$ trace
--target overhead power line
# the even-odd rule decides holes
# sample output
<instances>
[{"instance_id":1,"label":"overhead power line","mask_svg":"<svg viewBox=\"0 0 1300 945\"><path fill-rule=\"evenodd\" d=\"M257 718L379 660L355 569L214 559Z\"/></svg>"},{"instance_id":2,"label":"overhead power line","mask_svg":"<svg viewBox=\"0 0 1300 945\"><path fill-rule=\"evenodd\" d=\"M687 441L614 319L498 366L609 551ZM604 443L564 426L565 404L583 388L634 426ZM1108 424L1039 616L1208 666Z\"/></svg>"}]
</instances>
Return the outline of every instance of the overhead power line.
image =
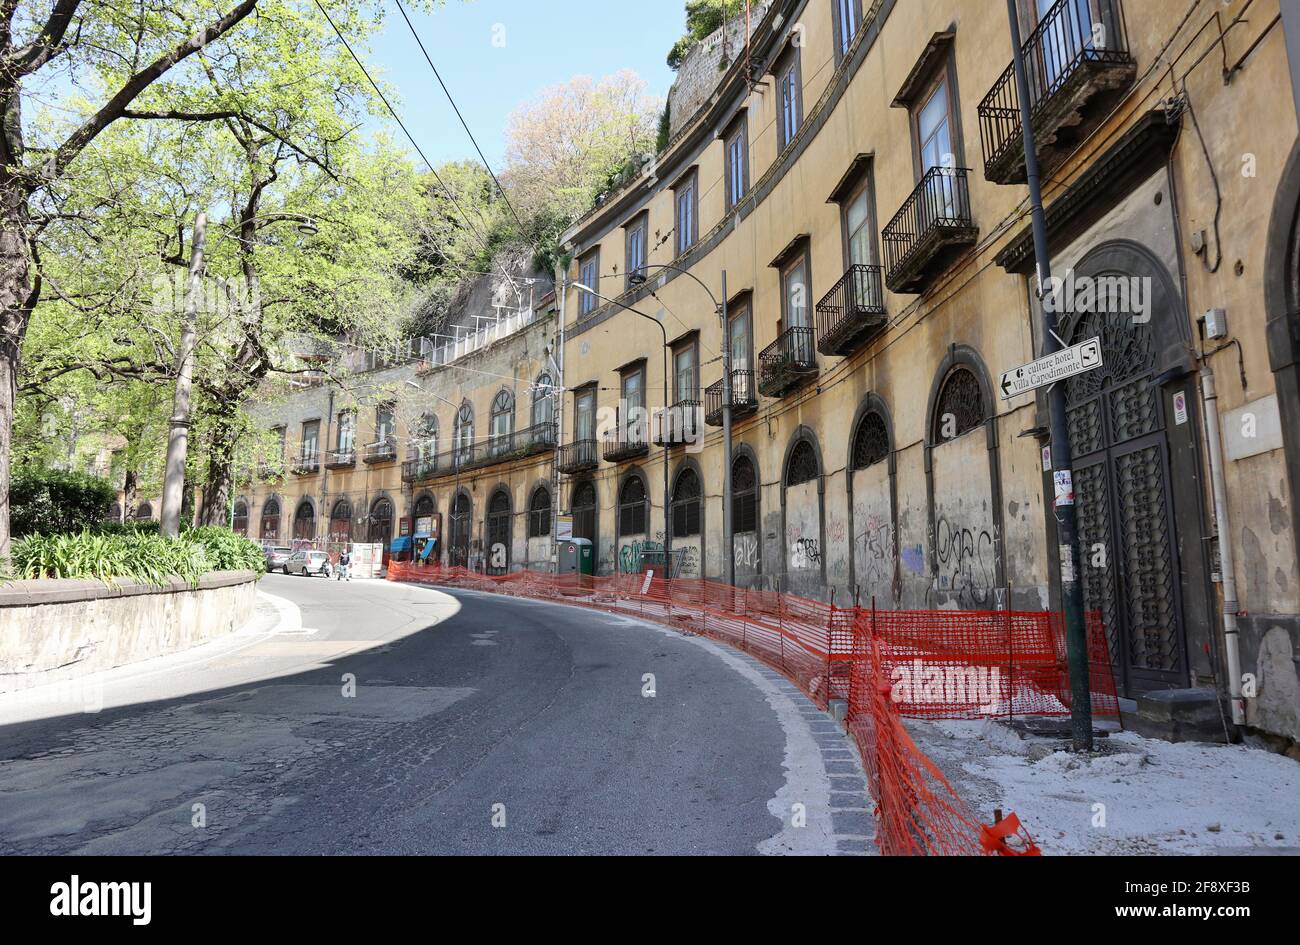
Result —
<instances>
[{"instance_id":1,"label":"overhead power line","mask_svg":"<svg viewBox=\"0 0 1300 945\"><path fill-rule=\"evenodd\" d=\"M430 56L400 0L395 0L396 5L404 20L459 120L474 146L482 162L495 184L499 193L519 226L521 235L523 235L525 228L522 220L514 207L501 183L493 171L490 163L484 154Z\"/></svg>"}]
</instances>

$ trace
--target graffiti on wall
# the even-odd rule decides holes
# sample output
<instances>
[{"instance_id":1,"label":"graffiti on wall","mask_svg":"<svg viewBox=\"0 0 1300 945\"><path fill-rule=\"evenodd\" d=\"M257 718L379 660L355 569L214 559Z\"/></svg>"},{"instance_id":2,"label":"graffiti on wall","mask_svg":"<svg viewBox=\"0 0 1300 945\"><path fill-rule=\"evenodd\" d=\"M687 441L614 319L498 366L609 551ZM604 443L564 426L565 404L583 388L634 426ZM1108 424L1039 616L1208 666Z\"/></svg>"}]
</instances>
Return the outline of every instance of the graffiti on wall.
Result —
<instances>
[{"instance_id":1,"label":"graffiti on wall","mask_svg":"<svg viewBox=\"0 0 1300 945\"><path fill-rule=\"evenodd\" d=\"M652 541L634 541L620 546L618 557L618 570L622 573L637 573L642 570L641 563L644 552L663 552L663 543Z\"/></svg>"},{"instance_id":2,"label":"graffiti on wall","mask_svg":"<svg viewBox=\"0 0 1300 945\"><path fill-rule=\"evenodd\" d=\"M896 569L897 552L894 533L891 523L874 514L865 515L865 521L856 538L859 551L857 558L858 564L857 569L860 581L873 591L878 588L893 587Z\"/></svg>"},{"instance_id":3,"label":"graffiti on wall","mask_svg":"<svg viewBox=\"0 0 1300 945\"><path fill-rule=\"evenodd\" d=\"M822 558L821 542L816 538L798 538L791 544L791 557L790 566L791 570L801 570L819 568Z\"/></svg>"},{"instance_id":4,"label":"graffiti on wall","mask_svg":"<svg viewBox=\"0 0 1300 945\"><path fill-rule=\"evenodd\" d=\"M759 561L759 544L757 534L748 532L735 535L733 542L733 555L735 566L739 568L757 568Z\"/></svg>"},{"instance_id":5,"label":"graffiti on wall","mask_svg":"<svg viewBox=\"0 0 1300 945\"><path fill-rule=\"evenodd\" d=\"M992 529L982 526L974 528L964 527L941 516L936 519L934 541L937 570L936 577L936 589L952 594L960 607L981 607L989 604L996 579L994 550L995 538Z\"/></svg>"}]
</instances>

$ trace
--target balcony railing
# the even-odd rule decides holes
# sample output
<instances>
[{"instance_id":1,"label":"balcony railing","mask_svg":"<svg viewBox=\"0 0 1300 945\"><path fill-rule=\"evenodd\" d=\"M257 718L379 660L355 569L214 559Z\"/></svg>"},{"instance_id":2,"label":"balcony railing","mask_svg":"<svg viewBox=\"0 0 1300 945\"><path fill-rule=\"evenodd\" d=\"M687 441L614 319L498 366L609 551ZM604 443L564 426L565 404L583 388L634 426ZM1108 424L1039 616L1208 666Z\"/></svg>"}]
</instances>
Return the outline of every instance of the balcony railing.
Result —
<instances>
[{"instance_id":1,"label":"balcony railing","mask_svg":"<svg viewBox=\"0 0 1300 945\"><path fill-rule=\"evenodd\" d=\"M559 449L557 468L562 473L570 475L597 468L599 464L597 441L593 438L584 438L562 445Z\"/></svg>"},{"instance_id":2,"label":"balcony railing","mask_svg":"<svg viewBox=\"0 0 1300 945\"><path fill-rule=\"evenodd\" d=\"M757 409L758 403L753 370L738 370L731 371L731 410L733 422L754 413ZM724 397L723 379L705 389L705 423L712 426L722 426Z\"/></svg>"},{"instance_id":3,"label":"balcony railing","mask_svg":"<svg viewBox=\"0 0 1300 945\"><path fill-rule=\"evenodd\" d=\"M293 462L292 471L297 475L307 475L319 472L320 466L320 457L318 453L314 451L302 452Z\"/></svg>"},{"instance_id":4,"label":"balcony railing","mask_svg":"<svg viewBox=\"0 0 1300 945\"><path fill-rule=\"evenodd\" d=\"M603 441L602 455L605 461L613 463L622 462L648 454L649 450L649 440L644 423L633 422L626 424L606 435Z\"/></svg>"},{"instance_id":5,"label":"balcony railing","mask_svg":"<svg viewBox=\"0 0 1300 945\"><path fill-rule=\"evenodd\" d=\"M354 467L356 463L356 453L354 449L338 449L327 452L325 463L326 468L331 470L349 468Z\"/></svg>"},{"instance_id":6,"label":"balcony railing","mask_svg":"<svg viewBox=\"0 0 1300 945\"><path fill-rule=\"evenodd\" d=\"M1061 164L1078 143L1095 129L1136 76L1136 64L1130 53L1120 0L1058 0L1047 12L1022 46L1033 122L1041 172L1049 173ZM1020 106L1013 64L1007 68L978 107L986 179L1001 184L1025 183L1026 175Z\"/></svg>"},{"instance_id":7,"label":"balcony railing","mask_svg":"<svg viewBox=\"0 0 1300 945\"><path fill-rule=\"evenodd\" d=\"M283 477L284 464L281 462L276 463L264 463L259 465L257 469L257 475L259 479L266 480L277 480Z\"/></svg>"},{"instance_id":8,"label":"balcony railing","mask_svg":"<svg viewBox=\"0 0 1300 945\"><path fill-rule=\"evenodd\" d=\"M464 444L442 453L413 457L402 463L402 478L404 482L419 482L511 461L555 449L555 423L544 422L483 441Z\"/></svg>"},{"instance_id":9,"label":"balcony railing","mask_svg":"<svg viewBox=\"0 0 1300 945\"><path fill-rule=\"evenodd\" d=\"M857 264L851 266L838 283L817 303L818 351L827 355L842 355L850 352L882 328L887 322L882 281L882 268L878 266Z\"/></svg>"},{"instance_id":10,"label":"balcony railing","mask_svg":"<svg viewBox=\"0 0 1300 945\"><path fill-rule=\"evenodd\" d=\"M701 413L701 401L696 399L684 399L663 410L657 411L653 418L653 440L656 445L673 447L684 446L698 441L702 432Z\"/></svg>"},{"instance_id":11,"label":"balcony railing","mask_svg":"<svg viewBox=\"0 0 1300 945\"><path fill-rule=\"evenodd\" d=\"M389 435L377 442L366 445L363 456L363 461L367 464L377 464L395 461L397 455L396 440L394 436Z\"/></svg>"},{"instance_id":12,"label":"balcony railing","mask_svg":"<svg viewBox=\"0 0 1300 945\"><path fill-rule=\"evenodd\" d=\"M885 283L895 293L920 293L933 277L947 268L955 258L976 242L978 231L971 219L968 185L969 169L937 166L927 171L909 197L882 232L886 269Z\"/></svg>"},{"instance_id":13,"label":"balcony railing","mask_svg":"<svg viewBox=\"0 0 1300 945\"><path fill-rule=\"evenodd\" d=\"M766 396L779 397L802 384L817 371L813 328L804 326L795 326L787 329L778 336L776 340L759 353L759 368L758 391Z\"/></svg>"}]
</instances>

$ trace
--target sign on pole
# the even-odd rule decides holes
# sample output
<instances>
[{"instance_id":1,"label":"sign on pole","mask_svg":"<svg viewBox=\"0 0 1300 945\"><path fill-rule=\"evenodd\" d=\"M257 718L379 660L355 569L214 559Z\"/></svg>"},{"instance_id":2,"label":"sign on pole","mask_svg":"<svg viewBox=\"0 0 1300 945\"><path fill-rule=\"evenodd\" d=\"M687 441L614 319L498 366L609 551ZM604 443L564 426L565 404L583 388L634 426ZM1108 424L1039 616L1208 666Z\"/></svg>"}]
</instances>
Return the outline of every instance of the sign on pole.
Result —
<instances>
[{"instance_id":1,"label":"sign on pole","mask_svg":"<svg viewBox=\"0 0 1300 945\"><path fill-rule=\"evenodd\" d=\"M1018 395L1068 378L1102 366L1103 361L1099 336L1057 351L1044 357L1002 374L999 386L1003 399L1009 399Z\"/></svg>"}]
</instances>

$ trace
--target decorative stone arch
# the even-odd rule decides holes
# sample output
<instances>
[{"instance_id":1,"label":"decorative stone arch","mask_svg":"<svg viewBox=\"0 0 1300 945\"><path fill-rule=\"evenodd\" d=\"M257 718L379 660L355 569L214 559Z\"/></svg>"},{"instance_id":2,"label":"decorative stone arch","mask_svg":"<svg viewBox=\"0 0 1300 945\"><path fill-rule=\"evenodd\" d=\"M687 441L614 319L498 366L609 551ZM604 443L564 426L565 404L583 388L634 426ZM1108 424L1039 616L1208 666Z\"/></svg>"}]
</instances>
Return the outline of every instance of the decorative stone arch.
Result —
<instances>
[{"instance_id":1,"label":"decorative stone arch","mask_svg":"<svg viewBox=\"0 0 1300 945\"><path fill-rule=\"evenodd\" d=\"M641 534L649 541L652 534L652 505L649 478L640 466L632 465L618 478L615 499L615 545L618 546L623 537ZM644 528L641 532L625 530L625 524L636 524L624 522L624 499L634 481L639 482L642 495L641 503L644 509ZM629 515L634 517L635 513L630 511L633 503L629 502ZM623 553L620 547L615 555Z\"/></svg>"},{"instance_id":2,"label":"decorative stone arch","mask_svg":"<svg viewBox=\"0 0 1300 945\"><path fill-rule=\"evenodd\" d=\"M236 534L247 536L249 527L251 503L245 496L238 496L232 504L232 531Z\"/></svg>"},{"instance_id":3,"label":"decorative stone arch","mask_svg":"<svg viewBox=\"0 0 1300 945\"><path fill-rule=\"evenodd\" d=\"M526 532L528 538L550 538L553 533L553 525L555 510L555 504L552 483L545 479L540 479L533 484L527 493L527 514L528 518ZM544 504L538 498L544 498Z\"/></svg>"},{"instance_id":4,"label":"decorative stone arch","mask_svg":"<svg viewBox=\"0 0 1300 945\"><path fill-rule=\"evenodd\" d=\"M818 437L812 428L801 424L793 433L786 447L781 468L781 527L782 569L788 586L792 575L798 574L796 591L815 594L826 587L825 534L825 461ZM807 484L815 482L816 510L811 515L798 500L795 507L791 508L791 489L808 494ZM808 472L809 456L815 468L814 476L803 478ZM809 585L809 575L816 579L818 587Z\"/></svg>"},{"instance_id":5,"label":"decorative stone arch","mask_svg":"<svg viewBox=\"0 0 1300 945\"><path fill-rule=\"evenodd\" d=\"M384 561L387 558L397 521L397 505L392 496L385 490L380 490L370 498L365 512L367 541L374 543L383 542ZM383 516L387 511L387 518Z\"/></svg>"},{"instance_id":6,"label":"decorative stone arch","mask_svg":"<svg viewBox=\"0 0 1300 945\"><path fill-rule=\"evenodd\" d=\"M1291 492L1289 506L1293 541L1300 544L1300 139L1296 140L1283 171L1275 196L1268 228L1263 278L1267 347L1280 413L1284 453ZM1293 638L1300 650L1300 627L1296 627Z\"/></svg>"},{"instance_id":7,"label":"decorative stone arch","mask_svg":"<svg viewBox=\"0 0 1300 945\"><path fill-rule=\"evenodd\" d=\"M489 436L494 449L508 449L510 437L515 428L516 412L516 399L513 391L503 385L492 398L489 410Z\"/></svg>"},{"instance_id":8,"label":"decorative stone arch","mask_svg":"<svg viewBox=\"0 0 1300 945\"><path fill-rule=\"evenodd\" d=\"M354 525L355 513L353 504L347 496L340 496L331 503L326 535L328 540L332 542L350 543Z\"/></svg>"},{"instance_id":9,"label":"decorative stone arch","mask_svg":"<svg viewBox=\"0 0 1300 945\"><path fill-rule=\"evenodd\" d=\"M671 476L670 485L670 508L666 517L666 531L669 537L669 545L677 552L683 547L698 545L696 573L688 573L690 561L688 551L683 575L687 577L704 577L706 572L707 496L706 481L699 463L694 456L684 456L678 463ZM699 492L695 499L698 503L698 533L679 535L676 526L677 509L679 500L679 486L686 473L693 473ZM686 541L686 545L678 545L679 537Z\"/></svg>"},{"instance_id":10,"label":"decorative stone arch","mask_svg":"<svg viewBox=\"0 0 1300 945\"><path fill-rule=\"evenodd\" d=\"M901 569L898 542L898 509L896 443L892 415L885 400L877 392L868 392L857 405L850 430L848 460L845 465L848 518L850 525L849 572L853 579L855 598L863 593L862 582L867 582L866 597L856 601L865 607L881 587L881 577L887 575L891 601L878 600L879 605L901 607ZM855 480L862 479L856 474L869 470L878 463L883 464L886 472L886 493L889 509L884 519L868 507L858 508L859 500L870 501L879 497L855 495ZM864 457L864 442L872 432L867 425L880 423L884 454L883 459L874 459L879 447Z\"/></svg>"},{"instance_id":11,"label":"decorative stone arch","mask_svg":"<svg viewBox=\"0 0 1300 945\"><path fill-rule=\"evenodd\" d=\"M997 417L993 383L981 355L971 346L953 344L934 374L927 406L924 456L927 502L928 560L931 582L929 594L931 606L954 602L962 609L992 609L996 601L995 591L1005 586L1005 558ZM990 514L972 522L957 521L949 514L951 506L962 513L959 497L936 494L936 452L966 440L963 448L971 449L970 437L977 437L980 427L984 432L982 446L987 455L988 494L984 497ZM978 393L980 418L971 424L958 415L956 436L941 440L943 400L951 394L950 383L973 383L964 393ZM975 514L974 507L963 511Z\"/></svg>"},{"instance_id":12,"label":"decorative stone arch","mask_svg":"<svg viewBox=\"0 0 1300 945\"><path fill-rule=\"evenodd\" d=\"M263 540L274 541L282 541L281 526L283 519L283 503L277 494L271 493L263 503L259 520L258 537ZM273 523L271 530L273 534L267 535L268 523Z\"/></svg>"},{"instance_id":13,"label":"decorative stone arch","mask_svg":"<svg viewBox=\"0 0 1300 945\"><path fill-rule=\"evenodd\" d=\"M733 539L732 547L726 551L731 554L736 572L746 571L751 579L761 576L763 567L762 473L757 453L748 443L741 442L733 445L733 510L732 515L733 533L750 534L737 530L737 505L743 502L742 493L736 490L735 471L738 463L747 462L753 474L753 492L754 514L753 545L747 540L738 546Z\"/></svg>"},{"instance_id":14,"label":"decorative stone arch","mask_svg":"<svg viewBox=\"0 0 1300 945\"><path fill-rule=\"evenodd\" d=\"M555 405L557 394L551 373L547 370L543 370L538 375L531 389L529 422L531 426L553 422L556 414Z\"/></svg>"}]
</instances>

